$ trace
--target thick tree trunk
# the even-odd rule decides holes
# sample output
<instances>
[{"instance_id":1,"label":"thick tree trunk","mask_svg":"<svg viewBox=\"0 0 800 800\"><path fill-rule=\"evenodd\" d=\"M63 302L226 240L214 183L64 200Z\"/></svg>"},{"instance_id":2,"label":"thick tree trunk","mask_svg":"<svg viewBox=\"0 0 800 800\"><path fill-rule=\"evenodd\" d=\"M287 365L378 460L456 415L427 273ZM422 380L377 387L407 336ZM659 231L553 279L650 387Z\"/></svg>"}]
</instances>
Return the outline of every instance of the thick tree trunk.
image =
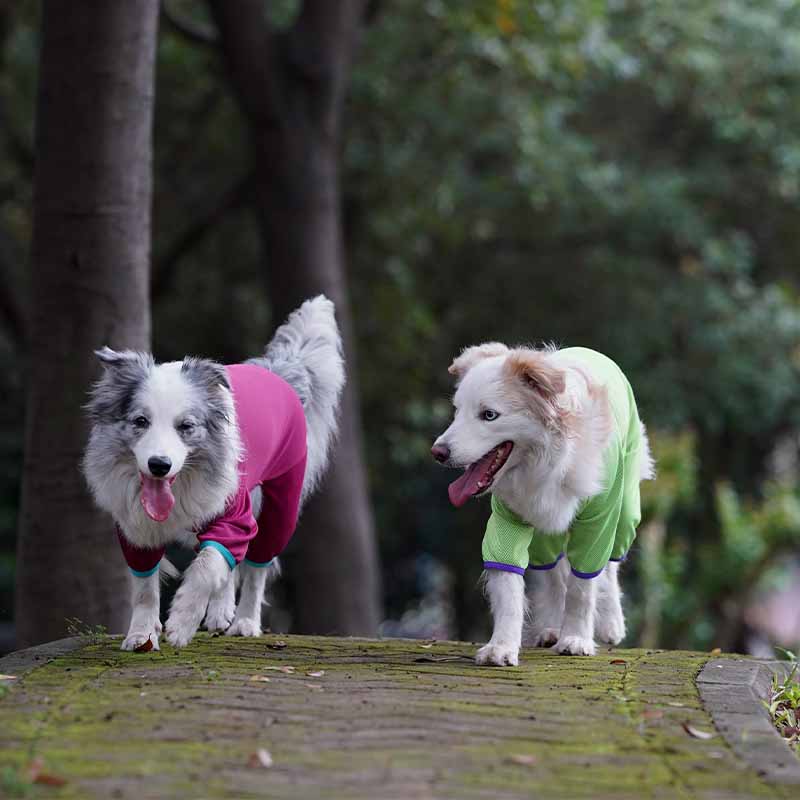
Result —
<instances>
[{"instance_id":1,"label":"thick tree trunk","mask_svg":"<svg viewBox=\"0 0 800 800\"><path fill-rule=\"evenodd\" d=\"M341 431L331 470L321 492L308 504L291 551L297 568L293 584L294 628L302 633L374 634L380 617L378 560L364 464L356 376L354 334L348 295L342 236L338 165L340 118L351 58L365 5L359 0L305 0L295 26L285 34L276 34L265 24L261 0L242 0L233 7L224 0L210 0L232 81L250 125L256 164L256 194L266 253L266 272L276 323L307 297L322 292L334 300L343 333L349 376L341 416Z\"/></svg>"},{"instance_id":2,"label":"thick tree trunk","mask_svg":"<svg viewBox=\"0 0 800 800\"><path fill-rule=\"evenodd\" d=\"M298 632L347 635L374 635L379 621L379 583L373 523L366 482L356 376L354 335L342 249L336 158L322 143L308 143L306 152L315 151L309 160L316 165L315 175L305 174L309 169L287 157L291 142L283 146L270 135L257 139L258 203L267 254L268 280L276 322L309 297L322 292L335 302L346 351L348 376L340 419L340 433L331 469L322 489L305 508L293 549L293 558L298 568L289 574L295 591L294 627ZM293 181L293 188L285 192L287 181ZM284 174L287 166L293 167L291 176Z\"/></svg>"},{"instance_id":3,"label":"thick tree trunk","mask_svg":"<svg viewBox=\"0 0 800 800\"><path fill-rule=\"evenodd\" d=\"M110 519L94 509L78 466L87 435L81 409L90 382L98 376L93 350L106 343L115 348L148 349L150 336L149 277L153 92L158 0L96 0L79 3L46 0L44 4L37 128L28 391L16 595L17 638L19 647L64 636L70 617L117 632L127 624L128 609L126 572Z\"/></svg>"}]
</instances>

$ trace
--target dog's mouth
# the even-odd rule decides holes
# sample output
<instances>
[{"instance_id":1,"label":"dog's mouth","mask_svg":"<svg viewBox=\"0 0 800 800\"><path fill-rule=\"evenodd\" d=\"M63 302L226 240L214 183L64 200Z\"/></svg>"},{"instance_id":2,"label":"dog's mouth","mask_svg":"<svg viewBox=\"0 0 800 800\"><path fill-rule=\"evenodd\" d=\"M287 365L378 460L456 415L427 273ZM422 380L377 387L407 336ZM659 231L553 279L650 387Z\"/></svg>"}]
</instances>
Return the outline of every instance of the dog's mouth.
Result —
<instances>
[{"instance_id":1,"label":"dog's mouth","mask_svg":"<svg viewBox=\"0 0 800 800\"><path fill-rule=\"evenodd\" d=\"M140 500L147 516L158 523L167 520L175 503L175 499L171 487L177 476L169 478L155 478L140 472L141 488Z\"/></svg>"},{"instance_id":2,"label":"dog's mouth","mask_svg":"<svg viewBox=\"0 0 800 800\"><path fill-rule=\"evenodd\" d=\"M490 451L480 459L469 466L461 477L449 485L448 493L451 503L457 507L463 506L470 498L480 495L490 488L497 473L506 463L513 449L513 442L506 441Z\"/></svg>"}]
</instances>

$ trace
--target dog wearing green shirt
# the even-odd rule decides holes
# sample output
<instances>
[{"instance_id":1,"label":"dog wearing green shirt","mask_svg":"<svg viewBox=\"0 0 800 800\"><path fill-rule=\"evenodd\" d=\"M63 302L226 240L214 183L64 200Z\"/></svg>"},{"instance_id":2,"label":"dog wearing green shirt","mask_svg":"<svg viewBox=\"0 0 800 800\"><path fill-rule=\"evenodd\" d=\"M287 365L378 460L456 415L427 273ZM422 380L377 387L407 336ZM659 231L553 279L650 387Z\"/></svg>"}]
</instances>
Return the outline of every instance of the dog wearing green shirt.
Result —
<instances>
[{"instance_id":1,"label":"dog wearing green shirt","mask_svg":"<svg viewBox=\"0 0 800 800\"><path fill-rule=\"evenodd\" d=\"M596 638L616 645L626 636L617 571L635 537L641 517L639 483L654 476L654 463L630 384L618 366L606 356L586 348L511 349L496 342L464 349L448 370L457 380L454 421L435 442L431 453L443 465L465 470L449 488L450 501L458 508L474 497L491 493L491 512L482 546L485 584L494 622L491 640L477 652L477 664L517 665L527 607L524 575L529 569L533 575L529 639L534 646L551 646L561 654L594 655Z\"/></svg>"}]
</instances>

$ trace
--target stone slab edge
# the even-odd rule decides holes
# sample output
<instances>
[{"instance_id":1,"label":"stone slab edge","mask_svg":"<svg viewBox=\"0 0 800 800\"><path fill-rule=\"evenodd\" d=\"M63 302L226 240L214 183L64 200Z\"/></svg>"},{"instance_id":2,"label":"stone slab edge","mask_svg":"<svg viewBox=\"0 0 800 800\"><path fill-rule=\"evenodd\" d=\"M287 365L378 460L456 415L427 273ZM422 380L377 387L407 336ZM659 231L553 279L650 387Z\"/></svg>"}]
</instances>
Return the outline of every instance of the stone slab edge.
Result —
<instances>
[{"instance_id":1,"label":"stone slab edge","mask_svg":"<svg viewBox=\"0 0 800 800\"><path fill-rule=\"evenodd\" d=\"M17 679L27 672L43 665L54 659L80 648L89 642L88 637L74 636L13 652L0 659L0 677L0 686L13 686Z\"/></svg>"},{"instance_id":2,"label":"stone slab edge","mask_svg":"<svg viewBox=\"0 0 800 800\"><path fill-rule=\"evenodd\" d=\"M709 660L698 675L697 684L702 702L712 718L717 729L736 754L768 781L783 784L800 784L800 761L777 731L763 702L768 696L773 676L785 677L790 670L787 662L723 658Z\"/></svg>"}]
</instances>

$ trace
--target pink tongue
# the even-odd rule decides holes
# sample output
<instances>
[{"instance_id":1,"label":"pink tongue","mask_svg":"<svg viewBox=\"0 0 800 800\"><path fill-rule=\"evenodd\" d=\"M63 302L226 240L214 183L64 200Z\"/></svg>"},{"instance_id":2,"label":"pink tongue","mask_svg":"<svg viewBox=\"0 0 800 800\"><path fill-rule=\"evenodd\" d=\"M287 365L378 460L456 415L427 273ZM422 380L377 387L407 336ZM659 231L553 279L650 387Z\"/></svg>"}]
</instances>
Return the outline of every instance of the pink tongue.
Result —
<instances>
[{"instance_id":1,"label":"pink tongue","mask_svg":"<svg viewBox=\"0 0 800 800\"><path fill-rule=\"evenodd\" d=\"M488 471L495 455L494 450L470 466L461 477L449 485L448 493L451 503L456 507L461 507L480 490L478 484Z\"/></svg>"},{"instance_id":2,"label":"pink tongue","mask_svg":"<svg viewBox=\"0 0 800 800\"><path fill-rule=\"evenodd\" d=\"M141 502L147 515L156 522L163 522L168 518L175 503L175 499L171 490L172 479L156 479L141 474Z\"/></svg>"}]
</instances>

